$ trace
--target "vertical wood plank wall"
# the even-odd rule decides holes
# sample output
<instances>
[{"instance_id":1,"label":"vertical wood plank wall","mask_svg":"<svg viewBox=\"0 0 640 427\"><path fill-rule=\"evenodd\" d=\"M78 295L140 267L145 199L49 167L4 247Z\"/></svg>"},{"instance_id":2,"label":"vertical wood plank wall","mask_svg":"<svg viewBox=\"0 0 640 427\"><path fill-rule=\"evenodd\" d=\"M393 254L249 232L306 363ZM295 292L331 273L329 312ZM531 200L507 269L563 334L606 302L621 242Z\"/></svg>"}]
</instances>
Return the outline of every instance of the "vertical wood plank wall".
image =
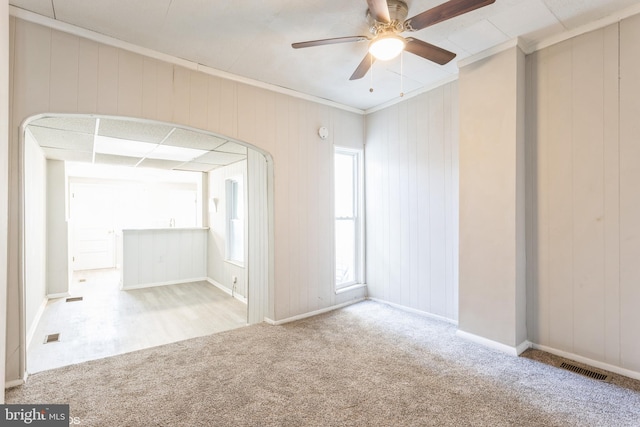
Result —
<instances>
[{"instance_id":1,"label":"vertical wood plank wall","mask_svg":"<svg viewBox=\"0 0 640 427\"><path fill-rule=\"evenodd\" d=\"M274 225L275 231L273 320L279 320L364 297L365 288L336 295L334 291L332 242L333 218L330 187L333 159L333 144L361 148L364 140L364 116L360 114L205 74L70 35L11 17L11 46L13 57L10 89L13 93L10 129L10 181L8 296L7 380L16 380L19 375L18 255L18 157L19 125L26 117L45 112L92 113L138 117L191 126L219 133L251 144L271 154L273 159ZM318 139L317 130L321 125L331 130L327 141Z\"/></svg>"},{"instance_id":2,"label":"vertical wood plank wall","mask_svg":"<svg viewBox=\"0 0 640 427\"><path fill-rule=\"evenodd\" d=\"M458 317L458 287L457 274L458 238L458 83L454 82L367 116L365 160L366 166L366 277L370 296L399 305L456 321Z\"/></svg>"},{"instance_id":3,"label":"vertical wood plank wall","mask_svg":"<svg viewBox=\"0 0 640 427\"><path fill-rule=\"evenodd\" d=\"M640 134L640 79L640 57L637 46L640 41L640 16L635 16L599 30L588 33L536 52L528 58L529 85L528 102L528 260L528 328L530 341L541 345L635 371L640 371L640 286L640 193L638 185L640 181L640 146L637 139Z\"/></svg>"},{"instance_id":4,"label":"vertical wood plank wall","mask_svg":"<svg viewBox=\"0 0 640 427\"><path fill-rule=\"evenodd\" d=\"M232 276L238 277L235 289L236 294L247 298L245 268L226 261L227 208L226 193L226 179L238 176L243 176L245 216L248 220L247 211L247 161L245 160L209 172L209 193L207 198L210 202L213 197L217 199L217 209L209 210L209 226L207 244L207 272L208 278L225 287L231 292L234 288ZM246 262L248 248L245 243L245 260Z\"/></svg>"}]
</instances>

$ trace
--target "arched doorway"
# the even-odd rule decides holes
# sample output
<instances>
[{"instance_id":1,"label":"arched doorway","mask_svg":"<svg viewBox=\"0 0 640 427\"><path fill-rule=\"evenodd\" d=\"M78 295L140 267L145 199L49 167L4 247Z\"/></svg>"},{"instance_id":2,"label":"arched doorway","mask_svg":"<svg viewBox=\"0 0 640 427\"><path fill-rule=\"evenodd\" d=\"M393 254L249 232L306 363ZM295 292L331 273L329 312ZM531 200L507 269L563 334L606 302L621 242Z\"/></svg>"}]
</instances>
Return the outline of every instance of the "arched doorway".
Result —
<instances>
[{"instance_id":1,"label":"arched doorway","mask_svg":"<svg viewBox=\"0 0 640 427\"><path fill-rule=\"evenodd\" d=\"M246 324L262 322L266 312L272 272L272 260L269 255L272 244L271 158L268 154L245 143L212 133L167 123L113 116L47 114L32 117L23 123L21 145L21 259L20 267L21 311L21 338L26 349L31 340L43 338L33 336L34 323L42 306L37 300L39 291L30 286L33 276L45 285L45 296L65 297L73 270L73 264L66 265L65 260L75 261L81 228L69 221L71 185L82 187L82 180L70 180L67 168L59 166L67 162L120 167L114 170L120 185L111 185L111 200L99 199L83 204L90 211L104 213L111 206L124 204L121 196L127 192L130 203L140 199L126 189L132 183L122 177L125 169L189 173L200 176L200 183L195 185L198 196L194 209L171 209L171 215L161 215L158 223L144 223L144 227L131 227L125 232L121 223L115 234L121 241L108 236L97 243L93 239L89 252L110 242L116 245L115 257L124 269L119 279L122 289L143 288L175 284L195 278L203 278L247 302ZM240 162L246 171L242 177L243 201L247 206L242 260L229 260L226 253L214 253L219 246L217 231L227 230L227 195L220 191L220 180L227 181L227 169L241 170ZM31 208L28 190L45 184L29 171L30 147L35 141L45 161L39 173L48 182L60 177L65 183L57 188L63 195L62 208L43 203L41 210ZM154 253L150 258L164 264L165 277L158 274L158 265L151 264L145 281L139 273L134 280L124 272L136 257L124 255L127 239L133 239L141 228L147 233L156 234L140 254ZM179 262L167 262L180 257L193 268L201 257L196 243L195 255L185 254L186 250L176 247L187 238L179 234L199 234L194 240L205 245L206 258L198 273L188 273L183 277L175 277ZM167 207L172 208L191 191L188 184L172 186L155 185L154 192L174 191ZM69 236L66 247L62 243L65 225ZM24 371L27 371L27 351L22 356ZM144 212L134 221L143 221L149 211ZM34 238L44 228L47 237ZM58 220L50 220L57 208ZM84 194L93 191L85 185ZM57 238L61 244L51 246ZM187 245L193 249L194 242Z\"/></svg>"}]
</instances>

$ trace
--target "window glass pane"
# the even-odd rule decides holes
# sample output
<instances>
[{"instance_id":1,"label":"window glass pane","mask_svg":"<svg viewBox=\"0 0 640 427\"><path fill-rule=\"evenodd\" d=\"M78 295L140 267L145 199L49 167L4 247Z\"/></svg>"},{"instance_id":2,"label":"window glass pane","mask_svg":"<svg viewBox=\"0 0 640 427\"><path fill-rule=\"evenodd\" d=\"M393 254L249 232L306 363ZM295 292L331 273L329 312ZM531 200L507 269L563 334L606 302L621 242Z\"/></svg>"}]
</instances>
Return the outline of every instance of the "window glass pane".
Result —
<instances>
[{"instance_id":1,"label":"window glass pane","mask_svg":"<svg viewBox=\"0 0 640 427\"><path fill-rule=\"evenodd\" d=\"M335 240L336 244L336 284L338 285L355 282L355 220L344 219L335 221L336 234Z\"/></svg>"},{"instance_id":2,"label":"window glass pane","mask_svg":"<svg viewBox=\"0 0 640 427\"><path fill-rule=\"evenodd\" d=\"M354 155L337 153L335 155L335 213L336 217L354 217L354 160Z\"/></svg>"}]
</instances>

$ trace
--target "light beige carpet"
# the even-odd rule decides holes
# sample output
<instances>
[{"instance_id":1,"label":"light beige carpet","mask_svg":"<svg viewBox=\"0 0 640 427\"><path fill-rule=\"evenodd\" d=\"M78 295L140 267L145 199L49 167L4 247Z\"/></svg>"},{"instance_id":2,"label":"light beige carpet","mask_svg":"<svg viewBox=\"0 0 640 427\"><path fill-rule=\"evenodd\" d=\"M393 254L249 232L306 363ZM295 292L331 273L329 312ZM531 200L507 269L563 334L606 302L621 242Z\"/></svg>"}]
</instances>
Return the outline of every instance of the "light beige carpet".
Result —
<instances>
[{"instance_id":1,"label":"light beige carpet","mask_svg":"<svg viewBox=\"0 0 640 427\"><path fill-rule=\"evenodd\" d=\"M637 381L620 378L607 382L598 381L542 363L531 358L549 359L548 355L533 353L526 357L511 357L455 337L455 326L414 315L374 302L367 301L334 312L282 326L256 325L218 334L36 374L30 377L27 384L7 391L7 403L70 403L70 413L85 426L489 426L640 426L640 388Z\"/></svg>"}]
</instances>

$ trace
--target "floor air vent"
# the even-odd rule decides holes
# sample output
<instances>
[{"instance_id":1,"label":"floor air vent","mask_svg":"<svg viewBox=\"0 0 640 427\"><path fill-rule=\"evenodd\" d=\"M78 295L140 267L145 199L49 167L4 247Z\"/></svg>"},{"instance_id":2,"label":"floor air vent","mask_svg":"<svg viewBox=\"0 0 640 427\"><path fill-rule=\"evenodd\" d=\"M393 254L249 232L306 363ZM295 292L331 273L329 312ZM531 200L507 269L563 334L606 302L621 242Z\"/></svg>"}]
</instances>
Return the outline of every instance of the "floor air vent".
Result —
<instances>
[{"instance_id":1,"label":"floor air vent","mask_svg":"<svg viewBox=\"0 0 640 427\"><path fill-rule=\"evenodd\" d=\"M83 299L83 297L71 297L66 299L66 302L71 302L82 301Z\"/></svg>"},{"instance_id":2,"label":"floor air vent","mask_svg":"<svg viewBox=\"0 0 640 427\"><path fill-rule=\"evenodd\" d=\"M603 381L607 379L607 375L602 374L586 369L570 364L563 362L560 367L562 368L594 379Z\"/></svg>"},{"instance_id":3,"label":"floor air vent","mask_svg":"<svg viewBox=\"0 0 640 427\"><path fill-rule=\"evenodd\" d=\"M58 342L60 337L60 333L56 333L54 334L50 334L45 336L44 344L45 343Z\"/></svg>"}]
</instances>

